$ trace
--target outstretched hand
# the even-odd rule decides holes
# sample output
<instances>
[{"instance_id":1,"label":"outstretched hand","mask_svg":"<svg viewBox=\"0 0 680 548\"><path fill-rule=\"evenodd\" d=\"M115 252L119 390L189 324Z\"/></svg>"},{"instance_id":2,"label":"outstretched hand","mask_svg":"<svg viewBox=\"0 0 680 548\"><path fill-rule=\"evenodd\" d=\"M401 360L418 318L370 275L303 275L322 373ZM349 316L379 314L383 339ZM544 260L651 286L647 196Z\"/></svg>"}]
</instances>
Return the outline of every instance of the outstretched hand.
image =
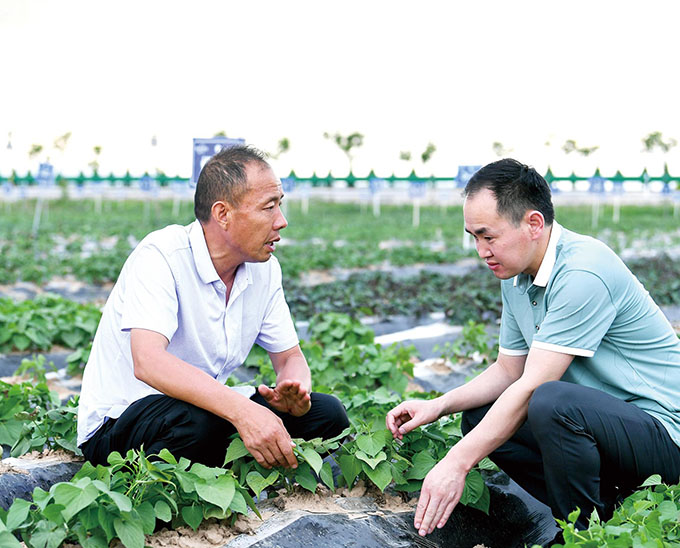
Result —
<instances>
[{"instance_id":1,"label":"outstretched hand","mask_svg":"<svg viewBox=\"0 0 680 548\"><path fill-rule=\"evenodd\" d=\"M386 417L386 425L395 439L402 439L403 435L411 431L419 426L433 422L441 416L439 407L434 400L412 400L403 402L389 412Z\"/></svg>"},{"instance_id":2,"label":"outstretched hand","mask_svg":"<svg viewBox=\"0 0 680 548\"><path fill-rule=\"evenodd\" d=\"M311 407L311 396L299 381L287 380L283 380L277 384L275 388L270 388L263 384L258 387L258 392L267 402L273 408L282 412L288 413L294 416L301 416L307 413Z\"/></svg>"}]
</instances>

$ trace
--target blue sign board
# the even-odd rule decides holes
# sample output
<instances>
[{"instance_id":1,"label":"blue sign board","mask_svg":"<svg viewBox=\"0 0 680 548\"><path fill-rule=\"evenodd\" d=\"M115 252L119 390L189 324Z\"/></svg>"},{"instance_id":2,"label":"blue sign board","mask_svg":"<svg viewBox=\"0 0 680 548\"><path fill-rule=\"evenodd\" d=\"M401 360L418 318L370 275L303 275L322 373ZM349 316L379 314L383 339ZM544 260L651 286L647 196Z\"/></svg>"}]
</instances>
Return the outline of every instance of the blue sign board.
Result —
<instances>
[{"instance_id":1,"label":"blue sign board","mask_svg":"<svg viewBox=\"0 0 680 548\"><path fill-rule=\"evenodd\" d=\"M472 177L481 167L480 165L462 165L458 167L458 172L455 179L457 188L464 188Z\"/></svg>"},{"instance_id":2,"label":"blue sign board","mask_svg":"<svg viewBox=\"0 0 680 548\"><path fill-rule=\"evenodd\" d=\"M589 187L588 192L592 193L596 193L600 194L605 192L605 186L604 188L605 179L601 177L593 177L589 179Z\"/></svg>"},{"instance_id":3,"label":"blue sign board","mask_svg":"<svg viewBox=\"0 0 680 548\"><path fill-rule=\"evenodd\" d=\"M371 194L373 195L379 192L384 188L385 184L385 179L373 178L369 180L369 189Z\"/></svg>"},{"instance_id":4,"label":"blue sign board","mask_svg":"<svg viewBox=\"0 0 680 548\"><path fill-rule=\"evenodd\" d=\"M288 194L292 193L295 189L296 184L296 180L294 178L290 177L286 177L281 180L282 184L282 189L284 193L284 194Z\"/></svg>"},{"instance_id":5,"label":"blue sign board","mask_svg":"<svg viewBox=\"0 0 680 548\"><path fill-rule=\"evenodd\" d=\"M40 163L38 173L35 181L41 186L53 186L55 182L54 168L51 164L47 163Z\"/></svg>"},{"instance_id":6,"label":"blue sign board","mask_svg":"<svg viewBox=\"0 0 680 548\"><path fill-rule=\"evenodd\" d=\"M245 144L245 139L235 139L223 137L215 137L211 138L193 138L193 162L192 175L190 183L195 186L199 178L200 172L209 159L224 148L231 146Z\"/></svg>"},{"instance_id":7,"label":"blue sign board","mask_svg":"<svg viewBox=\"0 0 680 548\"><path fill-rule=\"evenodd\" d=\"M153 182L153 178L147 174L144 174L139 180L139 185L141 190L147 192L151 190Z\"/></svg>"},{"instance_id":8,"label":"blue sign board","mask_svg":"<svg viewBox=\"0 0 680 548\"><path fill-rule=\"evenodd\" d=\"M426 192L426 181L411 181L409 185L409 196L412 198L421 198L425 196Z\"/></svg>"}]
</instances>

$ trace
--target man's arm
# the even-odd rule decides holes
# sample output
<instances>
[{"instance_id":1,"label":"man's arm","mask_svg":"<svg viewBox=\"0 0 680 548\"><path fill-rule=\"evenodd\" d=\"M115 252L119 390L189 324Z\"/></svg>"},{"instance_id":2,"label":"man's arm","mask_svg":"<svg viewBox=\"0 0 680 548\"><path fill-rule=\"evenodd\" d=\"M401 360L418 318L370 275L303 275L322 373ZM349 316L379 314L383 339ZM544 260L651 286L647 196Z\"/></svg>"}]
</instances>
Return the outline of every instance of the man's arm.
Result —
<instances>
[{"instance_id":1,"label":"man's arm","mask_svg":"<svg viewBox=\"0 0 680 548\"><path fill-rule=\"evenodd\" d=\"M414 523L421 535L429 534L436 527L443 527L461 496L467 474L476 463L502 445L516 432L526 419L529 401L536 388L546 382L560 379L573 359L571 355L533 348L529 352L522 376L501 393L480 423L457 444L448 453L426 476L416 512Z\"/></svg>"},{"instance_id":2,"label":"man's arm","mask_svg":"<svg viewBox=\"0 0 680 548\"><path fill-rule=\"evenodd\" d=\"M272 389L264 385L258 386L258 391L267 401L271 405L278 410L297 416L303 416L311 407L311 374L307 362L298 344L292 348L283 352L269 354L272 364L277 375L276 387Z\"/></svg>"},{"instance_id":3,"label":"man's arm","mask_svg":"<svg viewBox=\"0 0 680 548\"><path fill-rule=\"evenodd\" d=\"M131 329L130 338L135 377L170 397L191 403L227 420L236 427L246 447L260 464L266 467L278 466L297 467L297 461L292 451L292 442L282 422L274 413L223 385L206 373L171 354L167 351L168 341L165 336L153 331L142 329Z\"/></svg>"},{"instance_id":4,"label":"man's arm","mask_svg":"<svg viewBox=\"0 0 680 548\"><path fill-rule=\"evenodd\" d=\"M395 438L401 439L403 435L421 425L430 423L444 415L479 407L495 401L509 386L520 378L524 369L526 356L510 356L500 353L497 360L479 375L467 383L450 391L442 396L431 400L415 400L403 402L389 412L386 418L386 425Z\"/></svg>"}]
</instances>

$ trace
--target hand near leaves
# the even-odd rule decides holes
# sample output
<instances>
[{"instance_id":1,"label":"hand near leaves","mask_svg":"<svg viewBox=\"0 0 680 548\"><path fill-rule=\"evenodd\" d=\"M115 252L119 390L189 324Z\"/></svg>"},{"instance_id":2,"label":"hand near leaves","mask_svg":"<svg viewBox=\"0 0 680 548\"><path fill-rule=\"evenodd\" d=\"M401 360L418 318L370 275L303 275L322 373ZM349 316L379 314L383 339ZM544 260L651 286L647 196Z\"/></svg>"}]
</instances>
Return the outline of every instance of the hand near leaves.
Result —
<instances>
[{"instance_id":1,"label":"hand near leaves","mask_svg":"<svg viewBox=\"0 0 680 548\"><path fill-rule=\"evenodd\" d=\"M292 449L294 444L281 419L269 409L257 403L250 403L234 423L245 446L259 464L268 469L277 466L297 468L297 460Z\"/></svg>"},{"instance_id":2,"label":"hand near leaves","mask_svg":"<svg viewBox=\"0 0 680 548\"><path fill-rule=\"evenodd\" d=\"M274 389L272 389L262 384L258 387L258 391L272 408L298 417L307 413L311 407L311 396L299 381L285 380L278 383Z\"/></svg>"},{"instance_id":3,"label":"hand near leaves","mask_svg":"<svg viewBox=\"0 0 680 548\"><path fill-rule=\"evenodd\" d=\"M405 434L422 425L431 423L438 419L441 415L438 403L434 400L412 400L403 402L389 412L386 417L386 425L392 434L394 438L401 440Z\"/></svg>"}]
</instances>

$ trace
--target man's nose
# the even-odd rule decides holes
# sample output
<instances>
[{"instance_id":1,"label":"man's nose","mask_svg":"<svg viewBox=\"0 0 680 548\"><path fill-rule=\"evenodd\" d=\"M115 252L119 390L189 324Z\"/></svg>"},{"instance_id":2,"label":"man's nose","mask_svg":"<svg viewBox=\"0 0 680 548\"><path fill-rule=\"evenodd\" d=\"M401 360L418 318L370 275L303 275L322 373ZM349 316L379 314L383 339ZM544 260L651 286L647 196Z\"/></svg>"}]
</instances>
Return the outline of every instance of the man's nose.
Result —
<instances>
[{"instance_id":1,"label":"man's nose","mask_svg":"<svg viewBox=\"0 0 680 548\"><path fill-rule=\"evenodd\" d=\"M485 242L478 240L476 242L476 247L479 257L483 259L486 258L490 257L492 255L489 247Z\"/></svg>"},{"instance_id":2,"label":"man's nose","mask_svg":"<svg viewBox=\"0 0 680 548\"><path fill-rule=\"evenodd\" d=\"M281 230L287 227L288 223L280 207L278 209L278 214L273 228L276 230Z\"/></svg>"}]
</instances>

